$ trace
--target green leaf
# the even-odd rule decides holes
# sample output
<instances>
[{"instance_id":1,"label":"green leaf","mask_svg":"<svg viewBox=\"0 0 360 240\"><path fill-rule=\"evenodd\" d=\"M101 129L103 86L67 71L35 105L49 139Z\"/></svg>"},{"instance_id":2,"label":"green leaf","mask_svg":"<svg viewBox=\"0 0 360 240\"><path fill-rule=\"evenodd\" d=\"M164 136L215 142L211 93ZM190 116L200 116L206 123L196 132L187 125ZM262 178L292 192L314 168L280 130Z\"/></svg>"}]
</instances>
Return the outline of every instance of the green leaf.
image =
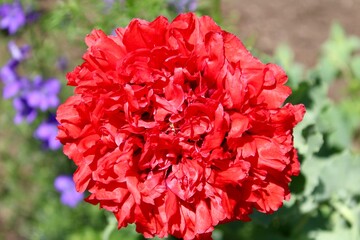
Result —
<instances>
[{"instance_id":1,"label":"green leaf","mask_svg":"<svg viewBox=\"0 0 360 240\"><path fill-rule=\"evenodd\" d=\"M328 141L329 145L341 149L347 149L351 146L352 138L352 129L351 125L344 116L335 105L329 107L319 116L319 122L318 126L320 127L320 132L325 132L329 134Z\"/></svg>"},{"instance_id":2,"label":"green leaf","mask_svg":"<svg viewBox=\"0 0 360 240\"><path fill-rule=\"evenodd\" d=\"M275 51L274 55L274 59L276 63L283 67L283 68L288 76L288 82L287 84L295 91L298 87L303 78L303 73L304 71L303 66L299 65L301 64L294 63L294 53L291 48L287 45L280 45Z\"/></svg>"},{"instance_id":3,"label":"green leaf","mask_svg":"<svg viewBox=\"0 0 360 240\"><path fill-rule=\"evenodd\" d=\"M336 23L332 25L330 37L323 46L323 57L329 60L332 66L336 69L344 69L345 65L350 62L350 59L353 52L360 49L360 39L356 37L347 37L343 29L339 24Z\"/></svg>"},{"instance_id":4,"label":"green leaf","mask_svg":"<svg viewBox=\"0 0 360 240\"><path fill-rule=\"evenodd\" d=\"M320 178L324 185L324 189L325 193L329 196L338 195L336 196L349 194L350 195L356 195L360 196L360 184L356 184L360 182L360 157L353 155L347 151L344 152L331 157L326 160L324 166L321 170Z\"/></svg>"},{"instance_id":5,"label":"green leaf","mask_svg":"<svg viewBox=\"0 0 360 240\"><path fill-rule=\"evenodd\" d=\"M338 106L339 110L346 120L346 124L348 124L352 134L357 130L360 128L360 103L359 99L355 99L349 98L351 99L345 99L341 101Z\"/></svg>"},{"instance_id":6,"label":"green leaf","mask_svg":"<svg viewBox=\"0 0 360 240\"><path fill-rule=\"evenodd\" d=\"M352 71L355 77L360 81L360 56L357 56L352 59L350 64L351 68Z\"/></svg>"},{"instance_id":7,"label":"green leaf","mask_svg":"<svg viewBox=\"0 0 360 240\"><path fill-rule=\"evenodd\" d=\"M333 199L329 202L333 208L333 212L329 217L330 222L329 223L329 228L325 230L321 230L313 231L309 234L316 240L338 239L355 240L359 240L360 236L360 205L358 204L355 206L350 206L344 202L337 200Z\"/></svg>"},{"instance_id":8,"label":"green leaf","mask_svg":"<svg viewBox=\"0 0 360 240\"><path fill-rule=\"evenodd\" d=\"M318 63L316 68L319 73L320 79L323 81L330 83L335 79L339 71L338 71L337 67L335 67L332 61L332 60L327 57L323 57L325 58L320 59Z\"/></svg>"},{"instance_id":9,"label":"green leaf","mask_svg":"<svg viewBox=\"0 0 360 240\"><path fill-rule=\"evenodd\" d=\"M306 113L304 117L302 122L297 125L294 130L294 144L300 154L302 154L305 158L305 162L308 157L309 158L315 153L319 151L323 143L323 136L318 129L316 124L317 118L317 114L309 109Z\"/></svg>"},{"instance_id":10,"label":"green leaf","mask_svg":"<svg viewBox=\"0 0 360 240\"><path fill-rule=\"evenodd\" d=\"M347 151L343 152L326 158L314 157L305 161L302 165L302 173L306 178L305 189L303 195L306 198L301 207L304 212L313 210L317 203L330 199L334 197L341 198L348 196L360 195L360 184L353 184L360 182L360 160L359 156L355 156Z\"/></svg>"},{"instance_id":11,"label":"green leaf","mask_svg":"<svg viewBox=\"0 0 360 240\"><path fill-rule=\"evenodd\" d=\"M302 195L312 195L315 191L316 188L320 186L320 176L322 172L322 170L325 166L326 165L326 161L322 161L321 159L314 157L310 157L312 158L307 159L304 162L301 167L302 175L303 173L306 179L304 194Z\"/></svg>"}]
</instances>

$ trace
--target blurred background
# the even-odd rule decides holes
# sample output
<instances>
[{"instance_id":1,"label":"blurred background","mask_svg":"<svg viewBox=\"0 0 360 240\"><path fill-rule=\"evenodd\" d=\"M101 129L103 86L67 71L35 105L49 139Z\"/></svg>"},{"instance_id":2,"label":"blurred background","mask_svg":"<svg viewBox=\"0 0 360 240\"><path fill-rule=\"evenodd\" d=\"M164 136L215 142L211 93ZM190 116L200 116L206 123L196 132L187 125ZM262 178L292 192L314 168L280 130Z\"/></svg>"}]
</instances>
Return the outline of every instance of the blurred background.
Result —
<instances>
[{"instance_id":1,"label":"blurred background","mask_svg":"<svg viewBox=\"0 0 360 240\"><path fill-rule=\"evenodd\" d=\"M321 46L329 36L329 30L332 24L336 22L340 24L349 35L355 35L360 36L360 29L357 23L360 23L360 16L358 13L360 9L360 0L319 0L315 1L309 0L305 0L300 2L295 0L275 0L271 1L251 0L222 0L222 10L223 16L226 16L226 21L231 25L234 33L243 38L253 38L256 43L256 47L263 52L269 54L273 54L276 47L281 43L286 43L294 50L296 60L307 66L313 66L319 53Z\"/></svg>"},{"instance_id":2,"label":"blurred background","mask_svg":"<svg viewBox=\"0 0 360 240\"><path fill-rule=\"evenodd\" d=\"M304 120L295 129L294 136L302 167L301 175L294 178L291 184L292 198L278 211L270 216L254 212L251 223L235 222L218 226L212 235L215 240L229 239L304 240L360 240L360 42L360 14L360 0L320 0L316 1L275 0L269 1L249 0L98 0L0 0L0 212L0 239L11 240L51 240L144 239L134 229L133 225L119 231L111 214L82 201L84 195L75 192L71 176L76 168L62 153L60 144L56 141L57 125L54 116L57 106L72 94L73 89L66 86L65 74L82 62L81 57L86 49L84 38L93 28L100 28L110 35L115 27L125 27L133 17L152 20L160 14L172 19L180 12L194 11L199 15L210 15L224 29L237 35L245 44L251 52L265 62L275 62L285 69L289 77L288 85L293 89L293 95L287 100L295 104L302 103L308 108Z\"/></svg>"}]
</instances>

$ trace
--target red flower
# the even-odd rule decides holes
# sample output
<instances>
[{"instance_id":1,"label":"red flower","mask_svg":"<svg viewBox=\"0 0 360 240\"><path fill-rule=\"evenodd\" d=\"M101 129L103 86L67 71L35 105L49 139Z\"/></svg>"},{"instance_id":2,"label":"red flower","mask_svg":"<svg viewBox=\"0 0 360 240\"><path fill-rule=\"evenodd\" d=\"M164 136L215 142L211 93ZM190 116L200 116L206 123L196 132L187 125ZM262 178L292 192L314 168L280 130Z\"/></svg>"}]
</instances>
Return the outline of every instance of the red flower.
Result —
<instances>
[{"instance_id":1,"label":"red flower","mask_svg":"<svg viewBox=\"0 0 360 240\"><path fill-rule=\"evenodd\" d=\"M70 97L57 111L57 119L60 123L58 137L64 145L64 152L78 167L74 177L78 191L88 190L91 194L86 201L113 212L117 218L119 228L135 222L138 231L147 237L172 235L184 239L209 239L215 225L235 220L248 221L253 208L265 213L275 212L290 196L288 185L292 176L299 174L299 164L293 144L292 129L302 118L305 112L304 106L287 104L281 107L291 91L285 84L287 77L281 68L273 64L264 64L250 54L237 37L224 31L208 17L197 18L193 13L179 15L171 24L162 16L151 22L135 19L125 28L117 28L115 36L108 36L100 30L94 30L86 39L88 50L83 57L84 63L67 75L68 84L75 87L75 95Z\"/></svg>"}]
</instances>

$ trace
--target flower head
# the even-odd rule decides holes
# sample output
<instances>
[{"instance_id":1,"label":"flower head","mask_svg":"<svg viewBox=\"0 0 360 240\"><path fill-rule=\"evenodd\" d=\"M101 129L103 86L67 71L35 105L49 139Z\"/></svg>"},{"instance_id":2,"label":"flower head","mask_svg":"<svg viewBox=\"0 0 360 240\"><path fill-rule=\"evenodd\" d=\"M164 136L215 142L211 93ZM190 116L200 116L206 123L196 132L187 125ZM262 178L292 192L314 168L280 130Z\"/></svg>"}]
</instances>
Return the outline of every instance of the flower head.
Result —
<instances>
[{"instance_id":1,"label":"flower head","mask_svg":"<svg viewBox=\"0 0 360 240\"><path fill-rule=\"evenodd\" d=\"M6 29L9 33L11 35L16 33L26 22L26 16L25 12L24 12L21 4L20 1L16 0L12 3L5 3L0 5L0 29Z\"/></svg>"},{"instance_id":2,"label":"flower head","mask_svg":"<svg viewBox=\"0 0 360 240\"><path fill-rule=\"evenodd\" d=\"M20 77L17 73L17 67L21 61L25 60L30 49L28 45L23 45L25 46L18 47L14 41L10 41L8 44L8 48L11 54L11 58L5 65L0 68L0 79L4 84L3 92L3 96L5 99L13 97L17 95L23 87L23 84L28 80Z\"/></svg>"},{"instance_id":3,"label":"flower head","mask_svg":"<svg viewBox=\"0 0 360 240\"><path fill-rule=\"evenodd\" d=\"M25 97L26 97L28 103L31 107L40 109L41 111L45 111L53 107L57 107L59 103L58 93L59 93L61 86L61 85L58 79L53 78L45 80L40 76L38 76L33 79L32 84L32 85L26 93Z\"/></svg>"},{"instance_id":4,"label":"flower head","mask_svg":"<svg viewBox=\"0 0 360 240\"><path fill-rule=\"evenodd\" d=\"M9 60L5 65L1 67L0 72L0 78L2 81L4 85L3 92L3 97L6 99L13 97L20 91L21 87L21 81L16 71L16 66L18 65L17 61L13 60Z\"/></svg>"},{"instance_id":5,"label":"flower head","mask_svg":"<svg viewBox=\"0 0 360 240\"><path fill-rule=\"evenodd\" d=\"M76 191L74 182L71 176L64 175L60 175L55 179L54 184L56 190L61 193L61 202L65 205L69 206L70 207L76 207L78 203L82 201L84 197L84 195L83 194Z\"/></svg>"},{"instance_id":6,"label":"flower head","mask_svg":"<svg viewBox=\"0 0 360 240\"><path fill-rule=\"evenodd\" d=\"M42 141L43 145L46 149L55 150L59 149L61 146L61 144L58 139L56 139L58 128L57 130L58 123L56 120L54 115L50 115L48 119L40 124L34 133L34 137Z\"/></svg>"},{"instance_id":7,"label":"flower head","mask_svg":"<svg viewBox=\"0 0 360 240\"><path fill-rule=\"evenodd\" d=\"M30 106L27 100L27 99L22 96L18 96L13 99L13 106L16 111L16 114L14 118L14 122L15 124L19 124L24 121L28 122L26 123L31 123L35 120L37 116L37 110Z\"/></svg>"},{"instance_id":8,"label":"flower head","mask_svg":"<svg viewBox=\"0 0 360 240\"><path fill-rule=\"evenodd\" d=\"M116 29L116 36L108 36L100 30L95 30L85 39L89 50L83 55L84 62L67 75L68 84L75 87L75 94L57 109L57 119L60 123L58 138L64 145L64 153L79 166L74 176L77 189L81 191L87 190L91 193L87 201L113 212L117 218L119 228L135 222L138 231L146 237L173 235L182 239L209 238L215 225L236 220L248 221L253 208L265 213L275 212L290 195L288 185L292 176L299 174L299 164L293 144L292 129L303 117L305 110L302 105L282 104L292 91L285 84L287 77L281 68L273 64L264 64L250 54L237 37L224 31L208 17L197 17L191 13L180 15L169 23L165 17L159 17L152 22L135 19L125 28Z\"/></svg>"}]
</instances>

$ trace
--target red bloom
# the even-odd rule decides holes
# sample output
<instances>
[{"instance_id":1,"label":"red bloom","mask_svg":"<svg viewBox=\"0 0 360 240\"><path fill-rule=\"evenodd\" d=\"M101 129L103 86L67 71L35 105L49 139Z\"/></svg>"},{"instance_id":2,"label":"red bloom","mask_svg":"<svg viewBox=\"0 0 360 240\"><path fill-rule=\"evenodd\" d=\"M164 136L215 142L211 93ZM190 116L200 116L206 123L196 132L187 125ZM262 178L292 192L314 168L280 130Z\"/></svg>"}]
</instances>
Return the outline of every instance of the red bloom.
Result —
<instances>
[{"instance_id":1,"label":"red bloom","mask_svg":"<svg viewBox=\"0 0 360 240\"><path fill-rule=\"evenodd\" d=\"M305 112L304 106L287 104L281 107L291 91L285 84L287 77L281 68L273 64L264 64L250 54L237 37L224 31L208 17L197 18L193 13L179 15L171 24L162 16L151 22L135 19L125 28L116 28L116 36L108 36L100 30L94 30L86 39L88 50L83 57L84 63L67 75L68 84L75 87L75 95L69 98L57 111L57 119L60 123L58 137L64 145L64 152L78 167L74 177L78 191L88 190L91 194L86 201L113 212L117 218L119 228L135 222L138 231L147 237L172 235L184 239L208 239L215 225L235 220L247 221L253 208L265 213L276 211L290 196L288 185L292 176L299 174L299 164L293 144L292 129L302 118Z\"/></svg>"}]
</instances>

